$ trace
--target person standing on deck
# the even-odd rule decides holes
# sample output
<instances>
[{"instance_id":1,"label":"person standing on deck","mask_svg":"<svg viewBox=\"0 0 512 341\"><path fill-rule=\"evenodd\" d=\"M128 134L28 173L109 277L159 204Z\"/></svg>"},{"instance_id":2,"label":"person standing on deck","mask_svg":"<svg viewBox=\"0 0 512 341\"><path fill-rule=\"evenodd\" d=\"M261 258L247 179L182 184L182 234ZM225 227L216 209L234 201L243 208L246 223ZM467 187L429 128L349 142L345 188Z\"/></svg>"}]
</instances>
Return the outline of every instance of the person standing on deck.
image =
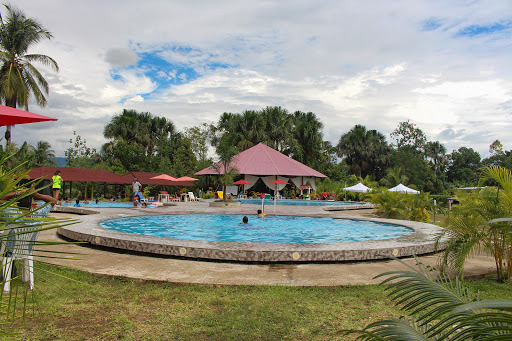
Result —
<instances>
[{"instance_id":1,"label":"person standing on deck","mask_svg":"<svg viewBox=\"0 0 512 341\"><path fill-rule=\"evenodd\" d=\"M59 195L61 188L63 180L61 176L60 175L61 171L57 169L54 174L52 178L52 182L53 198L57 200L58 200Z\"/></svg>"},{"instance_id":2,"label":"person standing on deck","mask_svg":"<svg viewBox=\"0 0 512 341\"><path fill-rule=\"evenodd\" d=\"M141 189L142 189L142 185L137 181L137 178L134 178L132 185L133 194L132 195L132 199L136 196L138 196L142 198L143 197L139 194Z\"/></svg>"}]
</instances>

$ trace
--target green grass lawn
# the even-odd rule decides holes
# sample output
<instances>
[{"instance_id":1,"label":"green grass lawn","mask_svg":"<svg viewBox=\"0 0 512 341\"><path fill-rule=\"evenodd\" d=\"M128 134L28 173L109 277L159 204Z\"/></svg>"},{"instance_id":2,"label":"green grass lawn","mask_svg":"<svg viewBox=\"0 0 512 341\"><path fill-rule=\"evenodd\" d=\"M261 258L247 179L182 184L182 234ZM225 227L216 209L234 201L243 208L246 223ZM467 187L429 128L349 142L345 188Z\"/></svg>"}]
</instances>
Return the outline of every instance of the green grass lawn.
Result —
<instances>
[{"instance_id":1,"label":"green grass lawn","mask_svg":"<svg viewBox=\"0 0 512 341\"><path fill-rule=\"evenodd\" d=\"M392 315L399 316L398 311L387 297L383 287L373 285L359 286L315 287L190 285L143 281L97 276L78 271L37 263L36 267L34 299L36 307L35 314L30 312L24 324L20 321L13 326L17 334L8 338L14 340L348 340L337 332L341 329L362 328L369 323ZM491 281L481 280L467 283L474 291L481 290L483 298L512 298L512 284L498 284Z\"/></svg>"}]
</instances>

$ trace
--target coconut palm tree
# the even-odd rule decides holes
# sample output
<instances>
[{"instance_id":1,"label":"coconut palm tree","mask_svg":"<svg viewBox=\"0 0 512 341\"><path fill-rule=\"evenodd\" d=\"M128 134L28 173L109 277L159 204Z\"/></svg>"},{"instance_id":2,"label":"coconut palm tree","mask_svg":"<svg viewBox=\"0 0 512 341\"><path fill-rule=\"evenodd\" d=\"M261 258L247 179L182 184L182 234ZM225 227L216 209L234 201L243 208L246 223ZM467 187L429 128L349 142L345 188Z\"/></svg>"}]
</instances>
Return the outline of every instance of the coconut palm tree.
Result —
<instances>
[{"instance_id":1,"label":"coconut palm tree","mask_svg":"<svg viewBox=\"0 0 512 341\"><path fill-rule=\"evenodd\" d=\"M416 268L411 266L400 260L396 260L409 269L384 273L376 277L385 277L382 283L388 286L390 297L402 306L402 311L407 315L400 318L391 318L372 323L362 330L343 330L342 334L359 334L358 340L485 340L512 340L512 300L480 300L479 295L472 295L457 278L453 281L419 262Z\"/></svg>"},{"instance_id":2,"label":"coconut palm tree","mask_svg":"<svg viewBox=\"0 0 512 341\"><path fill-rule=\"evenodd\" d=\"M54 158L55 160L55 154L54 150L51 149L51 146L49 142L45 141L38 141L34 151L34 162L35 164L40 166L49 165L54 165L55 163Z\"/></svg>"},{"instance_id":3,"label":"coconut palm tree","mask_svg":"<svg viewBox=\"0 0 512 341\"><path fill-rule=\"evenodd\" d=\"M31 18L27 18L23 12L9 5L5 5L7 11L6 20L0 28L0 100L4 102L6 106L15 108L18 106L28 110L28 105L29 99L33 96L37 104L41 106L45 106L47 102L45 95L49 94L49 87L47 81L32 63L37 62L58 71L58 66L55 60L48 56L40 54L27 54L29 48L35 45L43 39L51 39L52 35L37 21ZM6 150L9 150L10 144L10 126L7 126L6 139Z\"/></svg>"},{"instance_id":4,"label":"coconut palm tree","mask_svg":"<svg viewBox=\"0 0 512 341\"><path fill-rule=\"evenodd\" d=\"M27 18L23 12L9 5L5 5L7 11L6 20L0 31L0 96L6 105L15 108L18 106L23 107L28 111L28 101L32 95L39 106L45 106L47 102L45 95L49 93L49 87L47 82L40 72L34 67L33 62L37 62L50 67L58 72L58 66L55 60L48 56L40 54L27 54L28 50L43 39L51 39L52 35L39 22L32 18Z\"/></svg>"}]
</instances>

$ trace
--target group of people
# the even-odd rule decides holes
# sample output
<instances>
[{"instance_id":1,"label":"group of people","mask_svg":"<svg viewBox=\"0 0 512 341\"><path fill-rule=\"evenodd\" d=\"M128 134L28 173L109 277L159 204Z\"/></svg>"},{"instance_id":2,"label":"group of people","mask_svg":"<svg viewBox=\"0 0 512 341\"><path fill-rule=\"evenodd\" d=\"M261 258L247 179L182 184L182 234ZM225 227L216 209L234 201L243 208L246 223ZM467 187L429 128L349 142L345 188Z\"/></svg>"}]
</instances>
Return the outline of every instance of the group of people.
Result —
<instances>
[{"instance_id":1,"label":"group of people","mask_svg":"<svg viewBox=\"0 0 512 341\"><path fill-rule=\"evenodd\" d=\"M256 217L264 217L268 215L265 213L263 213L261 209L258 209L257 212ZM249 222L247 221L249 221L247 216L244 216L241 223L239 224L249 224Z\"/></svg>"}]
</instances>

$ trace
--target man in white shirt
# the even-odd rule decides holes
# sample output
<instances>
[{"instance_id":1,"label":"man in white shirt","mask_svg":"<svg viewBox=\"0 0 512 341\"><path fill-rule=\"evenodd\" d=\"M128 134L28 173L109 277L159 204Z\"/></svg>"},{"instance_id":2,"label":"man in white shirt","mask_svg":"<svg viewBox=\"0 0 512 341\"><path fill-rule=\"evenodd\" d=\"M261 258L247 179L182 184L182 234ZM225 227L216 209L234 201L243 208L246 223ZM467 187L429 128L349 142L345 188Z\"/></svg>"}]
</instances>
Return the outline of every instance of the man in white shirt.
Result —
<instances>
[{"instance_id":1,"label":"man in white shirt","mask_svg":"<svg viewBox=\"0 0 512 341\"><path fill-rule=\"evenodd\" d=\"M142 185L137 181L137 178L134 178L132 185L133 192L132 196L132 200L135 196L139 196L142 200L142 194L140 194L140 190L142 189Z\"/></svg>"}]
</instances>

